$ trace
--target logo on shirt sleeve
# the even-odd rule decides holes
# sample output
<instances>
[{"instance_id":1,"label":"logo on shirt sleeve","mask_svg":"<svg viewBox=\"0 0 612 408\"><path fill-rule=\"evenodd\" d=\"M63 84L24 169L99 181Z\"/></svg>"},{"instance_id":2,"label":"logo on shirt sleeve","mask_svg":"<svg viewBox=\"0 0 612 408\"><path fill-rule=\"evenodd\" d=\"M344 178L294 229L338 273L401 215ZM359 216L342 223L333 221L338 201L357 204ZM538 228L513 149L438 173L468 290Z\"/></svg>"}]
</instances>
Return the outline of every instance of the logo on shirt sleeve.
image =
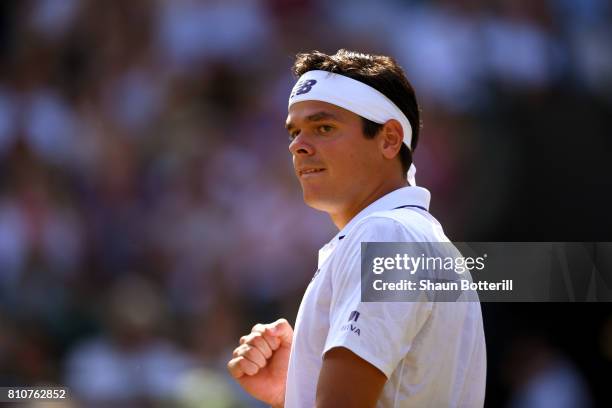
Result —
<instances>
[{"instance_id":1,"label":"logo on shirt sleeve","mask_svg":"<svg viewBox=\"0 0 612 408\"><path fill-rule=\"evenodd\" d=\"M360 330L356 324L357 321L361 313L355 310L350 313L348 320L349 323L345 324L346 325L341 326L340 330L343 331L349 331L356 334L358 336L360 336ZM355 324L351 323L349 322L355 322Z\"/></svg>"}]
</instances>

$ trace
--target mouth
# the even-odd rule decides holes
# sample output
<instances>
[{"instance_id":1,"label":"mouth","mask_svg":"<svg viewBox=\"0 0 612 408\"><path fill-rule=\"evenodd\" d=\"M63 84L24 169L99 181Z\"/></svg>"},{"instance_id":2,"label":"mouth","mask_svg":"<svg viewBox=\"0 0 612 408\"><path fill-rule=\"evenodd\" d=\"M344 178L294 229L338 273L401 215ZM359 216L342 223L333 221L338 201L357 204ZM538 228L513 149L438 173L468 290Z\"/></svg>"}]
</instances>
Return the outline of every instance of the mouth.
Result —
<instances>
[{"instance_id":1,"label":"mouth","mask_svg":"<svg viewBox=\"0 0 612 408\"><path fill-rule=\"evenodd\" d=\"M325 171L325 169L323 168L306 168L298 170L298 177L302 178L307 177L311 177L321 173Z\"/></svg>"}]
</instances>

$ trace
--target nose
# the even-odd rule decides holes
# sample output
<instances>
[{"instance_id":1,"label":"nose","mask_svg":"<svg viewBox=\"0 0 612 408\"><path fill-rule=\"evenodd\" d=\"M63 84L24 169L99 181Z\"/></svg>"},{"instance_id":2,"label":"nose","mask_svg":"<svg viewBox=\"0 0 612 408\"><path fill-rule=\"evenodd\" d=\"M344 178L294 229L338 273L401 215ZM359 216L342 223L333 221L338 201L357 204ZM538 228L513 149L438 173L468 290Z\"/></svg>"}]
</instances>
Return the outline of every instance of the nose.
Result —
<instances>
[{"instance_id":1,"label":"nose","mask_svg":"<svg viewBox=\"0 0 612 408\"><path fill-rule=\"evenodd\" d=\"M314 154L315 150L313 146L307 139L305 132L302 131L297 137L295 137L289 145L289 151L295 156L299 155L303 155L310 156Z\"/></svg>"}]
</instances>

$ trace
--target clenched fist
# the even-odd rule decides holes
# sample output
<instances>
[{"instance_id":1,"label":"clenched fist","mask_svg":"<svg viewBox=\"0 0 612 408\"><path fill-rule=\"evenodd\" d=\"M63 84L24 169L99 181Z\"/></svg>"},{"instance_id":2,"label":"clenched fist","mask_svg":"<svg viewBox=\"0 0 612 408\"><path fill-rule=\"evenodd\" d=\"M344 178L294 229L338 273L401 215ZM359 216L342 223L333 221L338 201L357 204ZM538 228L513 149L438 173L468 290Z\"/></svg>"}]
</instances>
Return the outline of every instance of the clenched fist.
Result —
<instances>
[{"instance_id":1,"label":"clenched fist","mask_svg":"<svg viewBox=\"0 0 612 408\"><path fill-rule=\"evenodd\" d=\"M247 392L255 398L275 407L283 406L289 357L293 335L293 329L286 319L280 319L270 324L257 324L252 328L251 333L240 338L240 345L233 351L233 358L229 361L227 366L230 373Z\"/></svg>"}]
</instances>

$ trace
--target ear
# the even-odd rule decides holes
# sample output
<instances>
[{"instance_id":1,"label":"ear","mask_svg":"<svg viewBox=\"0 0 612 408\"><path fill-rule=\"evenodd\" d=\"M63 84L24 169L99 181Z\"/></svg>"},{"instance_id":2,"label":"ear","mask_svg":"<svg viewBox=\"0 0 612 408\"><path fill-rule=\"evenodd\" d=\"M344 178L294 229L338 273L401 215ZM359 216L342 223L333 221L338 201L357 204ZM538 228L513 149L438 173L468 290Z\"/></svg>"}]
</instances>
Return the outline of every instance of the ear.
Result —
<instances>
[{"instance_id":1,"label":"ear","mask_svg":"<svg viewBox=\"0 0 612 408\"><path fill-rule=\"evenodd\" d=\"M391 119L385 123L380 132L379 146L384 157L388 159L393 159L398 155L403 142L403 130L400 123L396 119Z\"/></svg>"}]
</instances>

